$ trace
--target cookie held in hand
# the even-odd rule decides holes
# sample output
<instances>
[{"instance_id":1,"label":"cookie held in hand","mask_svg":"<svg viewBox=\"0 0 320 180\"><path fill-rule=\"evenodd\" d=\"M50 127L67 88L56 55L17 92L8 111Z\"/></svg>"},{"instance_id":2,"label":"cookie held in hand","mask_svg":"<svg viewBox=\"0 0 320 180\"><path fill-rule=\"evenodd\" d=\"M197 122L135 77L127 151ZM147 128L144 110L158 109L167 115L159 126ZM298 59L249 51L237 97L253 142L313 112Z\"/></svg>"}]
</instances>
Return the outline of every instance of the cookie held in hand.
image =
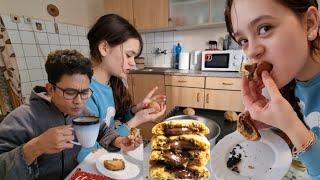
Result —
<instances>
[{"instance_id":1,"label":"cookie held in hand","mask_svg":"<svg viewBox=\"0 0 320 180\"><path fill-rule=\"evenodd\" d=\"M247 139L253 141L258 141L261 137L261 136L258 130L255 126L253 121L248 111L245 111L239 115L239 119L237 123L237 130Z\"/></svg>"},{"instance_id":2,"label":"cookie held in hand","mask_svg":"<svg viewBox=\"0 0 320 180\"><path fill-rule=\"evenodd\" d=\"M247 75L249 80L256 80L261 79L261 75L263 71L266 71L270 73L273 68L273 65L265 61L262 61L262 62L258 64L259 63L252 63L244 64L243 67L245 76L246 75Z\"/></svg>"},{"instance_id":3,"label":"cookie held in hand","mask_svg":"<svg viewBox=\"0 0 320 180\"><path fill-rule=\"evenodd\" d=\"M130 132L128 136L128 137L130 140L134 140L140 137L140 130L137 128L131 128Z\"/></svg>"},{"instance_id":4,"label":"cookie held in hand","mask_svg":"<svg viewBox=\"0 0 320 180\"><path fill-rule=\"evenodd\" d=\"M147 106L148 109L151 108L155 109L154 110L153 114L154 113L157 113L161 111L161 108L159 103L155 101L151 101Z\"/></svg>"}]
</instances>

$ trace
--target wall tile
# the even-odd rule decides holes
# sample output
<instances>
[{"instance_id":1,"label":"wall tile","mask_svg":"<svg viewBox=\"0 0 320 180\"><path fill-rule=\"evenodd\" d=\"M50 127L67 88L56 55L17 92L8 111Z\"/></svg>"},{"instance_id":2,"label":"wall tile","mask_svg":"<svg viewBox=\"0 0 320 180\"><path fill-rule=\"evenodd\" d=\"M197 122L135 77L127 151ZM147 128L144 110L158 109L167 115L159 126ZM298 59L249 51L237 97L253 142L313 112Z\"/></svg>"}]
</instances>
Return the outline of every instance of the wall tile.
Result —
<instances>
[{"instance_id":1,"label":"wall tile","mask_svg":"<svg viewBox=\"0 0 320 180\"><path fill-rule=\"evenodd\" d=\"M15 30L9 30L7 31L8 33L9 37L11 41L11 43L21 43L21 41L19 31Z\"/></svg>"},{"instance_id":2,"label":"wall tile","mask_svg":"<svg viewBox=\"0 0 320 180\"><path fill-rule=\"evenodd\" d=\"M59 38L58 34L53 34L49 33L47 34L48 36L49 44L52 45L60 45Z\"/></svg>"},{"instance_id":3,"label":"wall tile","mask_svg":"<svg viewBox=\"0 0 320 180\"><path fill-rule=\"evenodd\" d=\"M172 53L173 51L174 46L173 42L168 42L170 43L163 43L163 49L168 51L166 52L168 53Z\"/></svg>"},{"instance_id":4,"label":"wall tile","mask_svg":"<svg viewBox=\"0 0 320 180\"><path fill-rule=\"evenodd\" d=\"M20 17L20 21L21 20L19 24L18 22L18 29L21 31L33 31L32 24L33 23L26 23L24 22L24 18L22 17Z\"/></svg>"},{"instance_id":5,"label":"wall tile","mask_svg":"<svg viewBox=\"0 0 320 180\"><path fill-rule=\"evenodd\" d=\"M183 39L183 31L174 31L174 41L176 42L184 40Z\"/></svg>"},{"instance_id":6,"label":"wall tile","mask_svg":"<svg viewBox=\"0 0 320 180\"><path fill-rule=\"evenodd\" d=\"M160 55L155 55L155 65L156 65L161 67L165 62L164 61L164 55L162 54L158 54Z\"/></svg>"},{"instance_id":7,"label":"wall tile","mask_svg":"<svg viewBox=\"0 0 320 180\"><path fill-rule=\"evenodd\" d=\"M67 35L59 35L60 43L62 45L70 45L70 43L69 36Z\"/></svg>"},{"instance_id":8,"label":"wall tile","mask_svg":"<svg viewBox=\"0 0 320 180\"><path fill-rule=\"evenodd\" d=\"M44 83L48 83L47 78L48 80L48 76L46 71L43 67L42 69L42 72L44 80Z\"/></svg>"},{"instance_id":9,"label":"wall tile","mask_svg":"<svg viewBox=\"0 0 320 180\"><path fill-rule=\"evenodd\" d=\"M37 46L32 44L23 44L23 48L25 56L25 57L38 56Z\"/></svg>"},{"instance_id":10,"label":"wall tile","mask_svg":"<svg viewBox=\"0 0 320 180\"><path fill-rule=\"evenodd\" d=\"M30 76L29 78L28 70L20 70L19 72L21 81L22 83L30 81Z\"/></svg>"},{"instance_id":11,"label":"wall tile","mask_svg":"<svg viewBox=\"0 0 320 180\"><path fill-rule=\"evenodd\" d=\"M68 25L67 24L59 23L58 24L59 30L59 34L69 35L67 34L69 34L68 29Z\"/></svg>"},{"instance_id":12,"label":"wall tile","mask_svg":"<svg viewBox=\"0 0 320 180\"><path fill-rule=\"evenodd\" d=\"M73 45L79 45L79 41L78 36L71 36L73 35L69 36L70 38L70 44Z\"/></svg>"},{"instance_id":13,"label":"wall tile","mask_svg":"<svg viewBox=\"0 0 320 180\"><path fill-rule=\"evenodd\" d=\"M156 32L155 35L155 43L163 42L163 32Z\"/></svg>"},{"instance_id":14,"label":"wall tile","mask_svg":"<svg viewBox=\"0 0 320 180\"><path fill-rule=\"evenodd\" d=\"M40 45L39 51L39 55L42 56L46 56L50 53L51 49L50 51L50 46L48 45Z\"/></svg>"},{"instance_id":15,"label":"wall tile","mask_svg":"<svg viewBox=\"0 0 320 180\"><path fill-rule=\"evenodd\" d=\"M89 47L87 46L79 46L80 53L82 53L85 57L89 57Z\"/></svg>"},{"instance_id":16,"label":"wall tile","mask_svg":"<svg viewBox=\"0 0 320 180\"><path fill-rule=\"evenodd\" d=\"M80 47L76 45L72 45L71 44L70 49L74 49L80 52Z\"/></svg>"},{"instance_id":17,"label":"wall tile","mask_svg":"<svg viewBox=\"0 0 320 180\"><path fill-rule=\"evenodd\" d=\"M35 42L34 33L29 31L20 31L21 42L24 44L35 44Z\"/></svg>"},{"instance_id":18,"label":"wall tile","mask_svg":"<svg viewBox=\"0 0 320 180\"><path fill-rule=\"evenodd\" d=\"M48 33L55 33L54 22L50 21L44 21L45 23L46 29Z\"/></svg>"},{"instance_id":19,"label":"wall tile","mask_svg":"<svg viewBox=\"0 0 320 180\"><path fill-rule=\"evenodd\" d=\"M12 22L10 16L8 15L1 15L3 21L6 28L6 29L17 30L18 28L16 23Z\"/></svg>"},{"instance_id":20,"label":"wall tile","mask_svg":"<svg viewBox=\"0 0 320 180\"><path fill-rule=\"evenodd\" d=\"M167 67L172 67L173 65L173 54L171 53L169 53L165 55L165 65L167 65Z\"/></svg>"},{"instance_id":21,"label":"wall tile","mask_svg":"<svg viewBox=\"0 0 320 180\"><path fill-rule=\"evenodd\" d=\"M70 49L70 45L61 45L61 49Z\"/></svg>"},{"instance_id":22,"label":"wall tile","mask_svg":"<svg viewBox=\"0 0 320 180\"><path fill-rule=\"evenodd\" d=\"M147 33L146 36L146 43L154 43L154 39L155 41L154 37L155 39L154 33Z\"/></svg>"},{"instance_id":23,"label":"wall tile","mask_svg":"<svg viewBox=\"0 0 320 180\"><path fill-rule=\"evenodd\" d=\"M70 25L69 23L68 28L69 35L78 35L77 29L75 25Z\"/></svg>"},{"instance_id":24,"label":"wall tile","mask_svg":"<svg viewBox=\"0 0 320 180\"><path fill-rule=\"evenodd\" d=\"M163 43L155 43L154 46L155 50L157 48L161 48L159 49L163 50L163 46L164 48Z\"/></svg>"},{"instance_id":25,"label":"wall tile","mask_svg":"<svg viewBox=\"0 0 320 180\"><path fill-rule=\"evenodd\" d=\"M27 66L29 70L32 69L36 69L41 68L41 63L40 65L39 57L26 57L26 60Z\"/></svg>"},{"instance_id":26,"label":"wall tile","mask_svg":"<svg viewBox=\"0 0 320 180\"><path fill-rule=\"evenodd\" d=\"M27 69L27 67L26 62L24 57L16 57L17 62L19 70L23 70Z\"/></svg>"},{"instance_id":27,"label":"wall tile","mask_svg":"<svg viewBox=\"0 0 320 180\"><path fill-rule=\"evenodd\" d=\"M82 36L86 36L86 31L84 26L78 26L76 27L77 29L77 35Z\"/></svg>"},{"instance_id":28,"label":"wall tile","mask_svg":"<svg viewBox=\"0 0 320 180\"><path fill-rule=\"evenodd\" d=\"M173 31L167 31L169 32L164 32L164 41L162 42L173 42L174 40L174 35Z\"/></svg>"},{"instance_id":29,"label":"wall tile","mask_svg":"<svg viewBox=\"0 0 320 180\"><path fill-rule=\"evenodd\" d=\"M86 37L84 36L78 36L79 40L79 45L86 46L90 45L89 44L89 43Z\"/></svg>"},{"instance_id":30,"label":"wall tile","mask_svg":"<svg viewBox=\"0 0 320 180\"><path fill-rule=\"evenodd\" d=\"M32 83L29 82L25 83L21 83L22 95L24 96L30 94L32 89L31 84Z\"/></svg>"},{"instance_id":31,"label":"wall tile","mask_svg":"<svg viewBox=\"0 0 320 180\"><path fill-rule=\"evenodd\" d=\"M23 44L12 44L16 57L24 57L24 51L22 45Z\"/></svg>"},{"instance_id":32,"label":"wall tile","mask_svg":"<svg viewBox=\"0 0 320 180\"><path fill-rule=\"evenodd\" d=\"M155 45L156 44L145 44L146 46L146 51L147 55L149 53L154 53Z\"/></svg>"},{"instance_id":33,"label":"wall tile","mask_svg":"<svg viewBox=\"0 0 320 180\"><path fill-rule=\"evenodd\" d=\"M60 45L50 45L50 48L51 52L58 50L62 49L61 48Z\"/></svg>"},{"instance_id":34,"label":"wall tile","mask_svg":"<svg viewBox=\"0 0 320 180\"><path fill-rule=\"evenodd\" d=\"M145 44L146 42L146 33L142 33L139 35L141 35L143 43Z\"/></svg>"},{"instance_id":35,"label":"wall tile","mask_svg":"<svg viewBox=\"0 0 320 180\"><path fill-rule=\"evenodd\" d=\"M42 69L31 69L33 70L29 70L30 80L31 81L43 80L43 78Z\"/></svg>"},{"instance_id":36,"label":"wall tile","mask_svg":"<svg viewBox=\"0 0 320 180\"><path fill-rule=\"evenodd\" d=\"M35 33L36 37L36 42L38 42L38 44L49 44L48 37L47 38L47 33L41 33L37 32Z\"/></svg>"}]
</instances>

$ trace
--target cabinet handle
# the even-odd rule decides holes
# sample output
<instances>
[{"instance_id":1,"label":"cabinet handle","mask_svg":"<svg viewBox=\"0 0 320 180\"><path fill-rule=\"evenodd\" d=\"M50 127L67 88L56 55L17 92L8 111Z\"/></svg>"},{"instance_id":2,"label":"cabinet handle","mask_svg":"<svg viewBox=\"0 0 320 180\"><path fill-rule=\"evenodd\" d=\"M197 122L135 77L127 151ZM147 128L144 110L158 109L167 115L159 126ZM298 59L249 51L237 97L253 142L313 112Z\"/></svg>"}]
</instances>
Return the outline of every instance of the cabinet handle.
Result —
<instances>
[{"instance_id":1,"label":"cabinet handle","mask_svg":"<svg viewBox=\"0 0 320 180\"><path fill-rule=\"evenodd\" d=\"M179 83L184 83L188 81L185 80L178 80Z\"/></svg>"},{"instance_id":2,"label":"cabinet handle","mask_svg":"<svg viewBox=\"0 0 320 180\"><path fill-rule=\"evenodd\" d=\"M223 85L233 85L233 83L222 82Z\"/></svg>"},{"instance_id":3,"label":"cabinet handle","mask_svg":"<svg viewBox=\"0 0 320 180\"><path fill-rule=\"evenodd\" d=\"M209 104L209 94L210 93L206 94L206 103Z\"/></svg>"},{"instance_id":4,"label":"cabinet handle","mask_svg":"<svg viewBox=\"0 0 320 180\"><path fill-rule=\"evenodd\" d=\"M201 101L200 100L200 93L197 93L197 102Z\"/></svg>"}]
</instances>

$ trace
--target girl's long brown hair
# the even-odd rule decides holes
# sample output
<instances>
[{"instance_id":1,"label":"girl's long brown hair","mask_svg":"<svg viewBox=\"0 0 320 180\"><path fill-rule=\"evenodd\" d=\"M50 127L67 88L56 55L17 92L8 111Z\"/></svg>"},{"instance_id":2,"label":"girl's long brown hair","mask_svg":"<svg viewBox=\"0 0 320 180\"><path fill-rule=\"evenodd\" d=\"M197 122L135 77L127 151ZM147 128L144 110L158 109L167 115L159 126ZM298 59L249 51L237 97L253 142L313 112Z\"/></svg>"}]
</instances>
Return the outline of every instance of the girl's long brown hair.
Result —
<instances>
[{"instance_id":1,"label":"girl's long brown hair","mask_svg":"<svg viewBox=\"0 0 320 180\"><path fill-rule=\"evenodd\" d=\"M302 18L305 13L308 9L309 7L313 6L317 8L318 8L318 5L317 0L275 0L275 1L288 8L299 18ZM290 104L293 108L299 118L305 125L308 129L304 121L304 117L300 107L298 103L301 100L295 96L294 91L296 85L296 81L294 78L292 81L287 84L287 85L280 89L280 91L282 95ZM226 26L229 33L231 37L235 40L235 39L233 35L233 31L231 17L231 10L233 2L233 0L227 0L225 10L225 16ZM320 46L320 40L319 31L317 37L315 40L314 40L310 42L309 46L313 55L315 55L317 51L318 52L319 52Z\"/></svg>"},{"instance_id":2,"label":"girl's long brown hair","mask_svg":"<svg viewBox=\"0 0 320 180\"><path fill-rule=\"evenodd\" d=\"M128 40L128 39L133 38L139 40L140 46L140 53L136 56L140 56L143 46L143 42L141 37L137 30L125 19L118 15L114 14L108 14L99 18L90 30L87 35L89 41L89 45L91 58L96 64L100 64L102 62L101 55L98 48L99 43L103 40L106 40L111 47L115 46L120 45ZM126 113L132 105L132 99L127 89L119 77L111 76L110 80L110 84L113 91L114 96L116 113L115 118L120 120L121 122L125 122L123 118ZM121 61L121 59L118 60Z\"/></svg>"}]
</instances>

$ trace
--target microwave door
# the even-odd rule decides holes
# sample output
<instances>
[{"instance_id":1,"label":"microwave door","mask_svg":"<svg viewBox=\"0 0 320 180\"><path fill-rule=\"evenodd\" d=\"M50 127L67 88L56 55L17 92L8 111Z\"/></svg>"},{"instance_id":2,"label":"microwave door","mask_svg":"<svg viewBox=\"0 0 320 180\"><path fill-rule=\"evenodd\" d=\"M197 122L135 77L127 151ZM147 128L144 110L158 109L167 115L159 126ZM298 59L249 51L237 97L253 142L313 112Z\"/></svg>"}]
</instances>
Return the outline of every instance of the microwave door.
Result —
<instances>
[{"instance_id":1,"label":"microwave door","mask_svg":"<svg viewBox=\"0 0 320 180\"><path fill-rule=\"evenodd\" d=\"M229 67L229 63L230 59L229 55L231 54L211 54L206 57L205 66L205 68L211 69L224 70L228 69Z\"/></svg>"}]
</instances>

